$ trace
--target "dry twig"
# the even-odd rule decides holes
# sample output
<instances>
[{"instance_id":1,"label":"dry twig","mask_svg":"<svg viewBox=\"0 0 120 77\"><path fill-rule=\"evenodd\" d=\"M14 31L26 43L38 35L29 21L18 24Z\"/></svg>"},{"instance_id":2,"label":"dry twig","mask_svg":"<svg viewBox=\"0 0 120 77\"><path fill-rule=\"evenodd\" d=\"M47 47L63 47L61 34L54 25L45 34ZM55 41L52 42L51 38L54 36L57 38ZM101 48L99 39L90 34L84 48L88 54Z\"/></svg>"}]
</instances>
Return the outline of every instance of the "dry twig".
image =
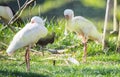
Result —
<instances>
[{"instance_id":1,"label":"dry twig","mask_svg":"<svg viewBox=\"0 0 120 77\"><path fill-rule=\"evenodd\" d=\"M29 0L31 1L27 0L26 1L23 5L17 12L11 19L8 24L7 24L10 29L15 33L14 29L10 26L12 24L20 17L24 9L30 4L34 1L36 0Z\"/></svg>"},{"instance_id":2,"label":"dry twig","mask_svg":"<svg viewBox=\"0 0 120 77\"><path fill-rule=\"evenodd\" d=\"M18 6L20 10L20 4L19 0L17 0Z\"/></svg>"},{"instance_id":3,"label":"dry twig","mask_svg":"<svg viewBox=\"0 0 120 77\"><path fill-rule=\"evenodd\" d=\"M0 44L5 46L8 47L8 45L2 42L0 42Z\"/></svg>"},{"instance_id":4,"label":"dry twig","mask_svg":"<svg viewBox=\"0 0 120 77\"><path fill-rule=\"evenodd\" d=\"M108 13L109 9L110 0L107 0L106 11L104 24L103 36L102 47L103 51L105 48L105 42L106 38L105 35L106 37L106 32L108 19L108 15L109 11Z\"/></svg>"}]
</instances>

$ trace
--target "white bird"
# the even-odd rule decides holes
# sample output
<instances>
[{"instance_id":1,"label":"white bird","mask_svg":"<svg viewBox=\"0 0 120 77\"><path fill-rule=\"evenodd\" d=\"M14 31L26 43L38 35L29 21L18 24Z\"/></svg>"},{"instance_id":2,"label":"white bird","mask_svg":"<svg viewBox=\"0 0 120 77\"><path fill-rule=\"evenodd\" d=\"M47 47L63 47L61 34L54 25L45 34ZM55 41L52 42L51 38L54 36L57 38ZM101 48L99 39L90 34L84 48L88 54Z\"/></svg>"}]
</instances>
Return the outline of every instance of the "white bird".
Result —
<instances>
[{"instance_id":1,"label":"white bird","mask_svg":"<svg viewBox=\"0 0 120 77\"><path fill-rule=\"evenodd\" d=\"M14 15L15 13L11 7L4 3L1 4L0 2L0 15L1 21L2 19L4 23L7 24L11 19ZM22 21L19 17L17 20L17 24L19 21L21 24Z\"/></svg>"},{"instance_id":2,"label":"white bird","mask_svg":"<svg viewBox=\"0 0 120 77\"><path fill-rule=\"evenodd\" d=\"M97 42L102 43L102 34L98 32L97 28L95 26L92 22L81 16L74 16L74 14L73 10L69 9L67 9L64 11L64 15L67 21L65 28L65 34L67 34L67 30L72 31L70 32L75 32L76 34L82 38L82 42L84 45L84 51L83 58L83 62L86 62L87 50L87 43L88 39L91 39Z\"/></svg>"},{"instance_id":3,"label":"white bird","mask_svg":"<svg viewBox=\"0 0 120 77\"><path fill-rule=\"evenodd\" d=\"M41 18L37 16L34 16L34 18L33 16L30 22L31 23L26 24L24 28L19 31L14 37L8 48L6 52L9 54L7 55L12 55L16 50L23 47L28 46L28 47L25 54L25 58L27 67L27 71L31 70L30 69L29 56L30 51L29 53L29 50L30 46L36 43L37 43L37 41L41 38L45 37L47 35L48 31L46 27L43 25L45 25L45 21Z\"/></svg>"}]
</instances>

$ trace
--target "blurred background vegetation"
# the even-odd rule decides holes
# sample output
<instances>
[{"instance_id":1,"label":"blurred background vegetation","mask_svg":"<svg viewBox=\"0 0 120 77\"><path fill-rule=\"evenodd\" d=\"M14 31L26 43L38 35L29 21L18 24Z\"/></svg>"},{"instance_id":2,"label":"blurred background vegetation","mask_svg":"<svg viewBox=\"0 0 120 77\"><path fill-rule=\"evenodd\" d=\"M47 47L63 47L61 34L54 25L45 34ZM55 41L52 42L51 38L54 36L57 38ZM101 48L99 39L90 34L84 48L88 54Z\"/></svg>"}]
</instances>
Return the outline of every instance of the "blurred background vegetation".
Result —
<instances>
[{"instance_id":1,"label":"blurred background vegetation","mask_svg":"<svg viewBox=\"0 0 120 77\"><path fill-rule=\"evenodd\" d=\"M73 9L75 11L75 15L79 15L89 18L101 19L101 18L103 19L104 18L105 8L106 0L60 0L62 1L56 0L36 0L36 4L34 4L34 3L29 6L24 12L21 17L24 19L25 17L29 17L35 15L39 15L44 17L48 17L46 18L50 19L54 17L57 18L62 18L63 16L63 11L68 8ZM1 0L0 3L4 3L2 2L6 3L13 8L13 10L17 11L19 9L18 7L17 0L3 0L3 1ZM19 0L21 7L22 5L22 4L27 0Z\"/></svg>"},{"instance_id":2,"label":"blurred background vegetation","mask_svg":"<svg viewBox=\"0 0 120 77\"><path fill-rule=\"evenodd\" d=\"M24 10L22 16L21 14L21 18L24 20L29 19L33 16L36 15L42 16L43 18L47 18L49 20L53 19L54 20L59 19L63 19L63 11L68 8L71 9L73 9L75 13L75 15L80 15L85 17L91 20L95 20L96 22L94 23L99 23L100 21L102 22L104 21L105 11L106 4L106 0L60 0L62 1L56 0L36 0L36 2L32 3L29 7ZM13 8L14 11L18 11L19 9L18 5L17 0L1 0L0 3L6 3L12 8ZM20 6L22 6L26 0L19 0L20 4ZM111 16L110 20L112 21L112 15L113 13L111 9L111 13L110 17ZM120 14L118 9L117 17L120 18ZM113 1L111 0L112 2L111 1L111 6L113 6ZM120 1L118 0L118 4L120 4ZM119 10L119 5L118 8ZM102 23L101 25L103 25Z\"/></svg>"},{"instance_id":3,"label":"blurred background vegetation","mask_svg":"<svg viewBox=\"0 0 120 77\"><path fill-rule=\"evenodd\" d=\"M49 20L54 17L55 18L62 18L63 16L63 11L67 8L73 9L75 11L75 15L80 15L88 18L97 20L104 19L105 14L106 0L60 0L62 1L56 0L36 0L36 3L31 4L23 13L21 17L24 19L30 17L34 15L39 15L43 17L47 17ZM1 0L0 3L6 3L13 8L13 10L17 11L19 8L17 2L17 0ZM27 0L19 0L21 7L23 4L23 3ZM118 4L120 4L120 1L118 0ZM119 10L117 11L119 12ZM118 14L119 17L119 13Z\"/></svg>"},{"instance_id":4,"label":"blurred background vegetation","mask_svg":"<svg viewBox=\"0 0 120 77\"><path fill-rule=\"evenodd\" d=\"M100 11L97 13L101 14L101 11L104 12L106 4L106 0L60 0L62 1L56 0L36 0L37 7L33 7L35 8L31 10L35 12L32 12L32 15L36 15L39 14L39 11L38 11L40 8L40 14L44 14L46 17L46 15L49 16L46 14L51 14L55 15L54 14L56 15L56 12L60 14L61 15L63 13L64 9L69 8L73 9L74 10L75 10L76 15L82 15L84 16L90 14L88 13L92 13L93 14L88 16L92 16L90 17L95 16L96 16L97 9L98 10ZM10 6L16 11L18 10L18 7L17 0L1 0L0 3L6 3ZM21 6L26 0L19 0ZM23 15L23 16L27 16L28 15L28 11L27 14L25 13L27 15ZM118 0L118 4L120 4L120 1ZM31 7L32 9L33 5L32 3ZM27 11L29 8L26 9L26 10ZM88 14L86 12L87 10Z\"/></svg>"}]
</instances>

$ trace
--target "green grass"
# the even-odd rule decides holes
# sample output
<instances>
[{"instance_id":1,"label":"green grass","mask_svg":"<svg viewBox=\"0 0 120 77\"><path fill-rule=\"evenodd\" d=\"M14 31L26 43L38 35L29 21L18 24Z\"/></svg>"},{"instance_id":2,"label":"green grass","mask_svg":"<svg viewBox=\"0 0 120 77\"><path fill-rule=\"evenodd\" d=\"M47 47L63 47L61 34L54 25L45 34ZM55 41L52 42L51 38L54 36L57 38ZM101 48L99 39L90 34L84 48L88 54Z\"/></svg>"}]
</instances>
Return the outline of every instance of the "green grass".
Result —
<instances>
[{"instance_id":1,"label":"green grass","mask_svg":"<svg viewBox=\"0 0 120 77\"><path fill-rule=\"evenodd\" d=\"M2 45L0 47L0 77L41 77L97 77L95 76L104 77L119 77L120 75L120 57L119 59L120 54L116 53L115 50L115 44L114 40L110 40L114 37L111 37L109 40L110 49L107 51L102 52L102 46L99 44L94 43L96 42L90 41L89 40L88 47L88 51L87 62L85 63L82 62L83 48L83 44L82 46L81 42L74 33L69 33L69 34L66 38L64 35L64 29L65 21L60 19L58 23L54 22L48 22L47 21L46 26L50 32L54 30L56 33L55 42L52 44L47 45L46 47L52 49L67 49L66 55L67 54L72 54L71 56L76 58L80 63L80 65L78 66L70 63L69 65L65 63L66 62L60 59L67 59L70 56L62 57L56 57L56 59L58 58L59 60L56 61L56 65L54 67L53 62L53 61L46 58L54 57L56 56L49 53L49 52L45 50L45 56L42 56L40 50L38 50L38 47L34 47L33 49L40 51L38 52L31 52L31 69L29 73L27 71L26 73L26 68L25 64L20 64L24 62L24 60L25 48L22 48L16 51L16 53L11 57L7 56L6 52L4 51L8 48L6 46ZM14 34L8 27L0 31L0 41L8 45L12 39L14 35ZM74 48L69 48L68 50L68 46L77 45L79 42L79 45ZM20 30L16 27L15 30L18 31ZM0 25L0 28L2 28L5 26ZM12 58L14 59L11 59Z\"/></svg>"},{"instance_id":2,"label":"green grass","mask_svg":"<svg viewBox=\"0 0 120 77\"><path fill-rule=\"evenodd\" d=\"M62 62L57 61L56 67L52 65L52 61L46 60L47 61L42 61L43 57L44 59L45 57L38 55L31 55L31 69L29 73L27 73L25 69L26 69L25 64L21 65L19 64L22 63L24 61L23 57L25 56L20 54L22 53L16 53L16 55L14 56L16 59L17 60L13 60L7 59L10 57L3 56L7 58L3 58L0 63L1 67L0 68L0 76L17 77L17 76L26 77L26 76L29 77L45 77L43 76L49 77L47 76L52 77L62 77L60 76L69 77L94 77L98 76L103 77L119 77L120 75L120 66L119 55L117 54L111 55L111 54L108 56L103 54L95 56L88 56L88 62L86 63L82 63L80 60L80 64L79 66L73 65L66 65L63 60ZM17 59L17 57L21 57L21 60ZM47 54L46 57L48 57ZM15 56L18 55L20 56Z\"/></svg>"}]
</instances>

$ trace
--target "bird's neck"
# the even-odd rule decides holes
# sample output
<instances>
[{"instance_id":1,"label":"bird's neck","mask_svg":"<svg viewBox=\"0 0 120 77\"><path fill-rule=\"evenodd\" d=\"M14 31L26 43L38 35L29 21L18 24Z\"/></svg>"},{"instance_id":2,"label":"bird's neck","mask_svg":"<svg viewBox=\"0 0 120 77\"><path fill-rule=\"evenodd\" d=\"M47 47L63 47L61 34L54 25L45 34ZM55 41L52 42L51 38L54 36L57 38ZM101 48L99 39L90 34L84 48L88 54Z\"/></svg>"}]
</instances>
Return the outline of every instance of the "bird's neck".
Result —
<instances>
[{"instance_id":1,"label":"bird's neck","mask_svg":"<svg viewBox=\"0 0 120 77\"><path fill-rule=\"evenodd\" d=\"M70 18L66 20L68 21L66 22L71 22L72 20L72 18Z\"/></svg>"}]
</instances>

